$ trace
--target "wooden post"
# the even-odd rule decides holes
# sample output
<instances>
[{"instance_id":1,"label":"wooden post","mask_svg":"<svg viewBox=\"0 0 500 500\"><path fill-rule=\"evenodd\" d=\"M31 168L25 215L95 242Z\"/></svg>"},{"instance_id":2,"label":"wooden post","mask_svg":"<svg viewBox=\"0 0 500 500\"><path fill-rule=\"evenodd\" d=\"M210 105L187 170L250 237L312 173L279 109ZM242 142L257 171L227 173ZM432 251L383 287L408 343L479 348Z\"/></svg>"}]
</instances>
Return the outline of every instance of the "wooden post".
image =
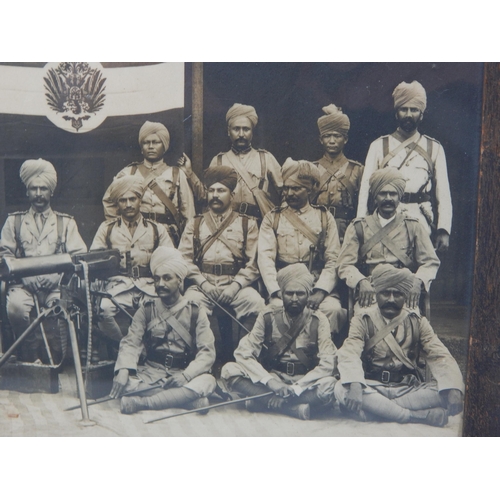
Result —
<instances>
[{"instance_id":1,"label":"wooden post","mask_svg":"<svg viewBox=\"0 0 500 500\"><path fill-rule=\"evenodd\" d=\"M192 157L193 155L192 161L193 169L198 176L200 176L204 168L203 161L203 63L192 62Z\"/></svg>"}]
</instances>

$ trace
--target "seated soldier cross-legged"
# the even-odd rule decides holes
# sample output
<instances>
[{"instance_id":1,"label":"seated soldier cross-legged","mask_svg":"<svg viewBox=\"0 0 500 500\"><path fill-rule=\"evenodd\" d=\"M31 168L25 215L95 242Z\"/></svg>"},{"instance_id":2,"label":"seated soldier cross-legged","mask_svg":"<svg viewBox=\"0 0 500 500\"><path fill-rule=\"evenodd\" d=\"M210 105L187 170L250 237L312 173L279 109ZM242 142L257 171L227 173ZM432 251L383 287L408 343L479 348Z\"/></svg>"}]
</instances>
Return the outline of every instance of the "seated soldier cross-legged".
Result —
<instances>
[{"instance_id":1,"label":"seated soldier cross-legged","mask_svg":"<svg viewBox=\"0 0 500 500\"><path fill-rule=\"evenodd\" d=\"M404 307L405 301L413 286L414 277L408 269L397 269L389 264L380 264L374 270L372 275L377 304L365 309L353 318L348 337L338 352L338 367L341 378L335 388L335 395L339 402L342 411L359 420L378 419L403 423L421 423L434 426L445 426L449 417L461 413L464 388L462 378L458 365L448 350L437 337L427 319L416 312ZM422 360L426 362L432 375L432 380L424 380Z\"/></svg>"},{"instance_id":2,"label":"seated soldier cross-legged","mask_svg":"<svg viewBox=\"0 0 500 500\"><path fill-rule=\"evenodd\" d=\"M283 298L283 306L269 306L260 313L252 331L241 340L234 354L236 362L227 364L223 367L221 375L229 390L247 397L266 393L270 390L275 394L246 402L246 406L249 411L276 411L305 420L310 418L311 410L332 408L333 392L336 381L334 374L334 361L336 349L331 339L328 319L319 311L314 311L306 306L311 293L314 279L304 264L292 264L278 272L277 278Z\"/></svg>"},{"instance_id":3,"label":"seated soldier cross-legged","mask_svg":"<svg viewBox=\"0 0 500 500\"><path fill-rule=\"evenodd\" d=\"M179 251L173 248L159 247L152 255L150 264L158 297L143 303L135 315L127 335L121 340L118 357L115 367L115 376L110 396L117 398L121 397L121 412L127 414L143 410L157 410L174 407L179 408L185 407L195 408L208 406L208 397L216 387L215 379L209 372L215 360L214 338L205 311L196 304L185 299L181 294L182 285L188 271L187 265ZM132 391L143 391L143 395L126 397L126 393ZM147 355L143 366L138 362L144 349Z\"/></svg>"}]
</instances>

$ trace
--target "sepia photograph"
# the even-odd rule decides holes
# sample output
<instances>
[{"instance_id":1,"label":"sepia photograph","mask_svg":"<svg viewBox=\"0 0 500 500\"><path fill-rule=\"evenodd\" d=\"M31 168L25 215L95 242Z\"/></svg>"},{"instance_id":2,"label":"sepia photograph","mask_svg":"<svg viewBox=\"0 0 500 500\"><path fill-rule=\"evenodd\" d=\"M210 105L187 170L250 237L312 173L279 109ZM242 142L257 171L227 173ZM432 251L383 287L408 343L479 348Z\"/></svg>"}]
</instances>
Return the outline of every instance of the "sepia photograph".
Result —
<instances>
[{"instance_id":1,"label":"sepia photograph","mask_svg":"<svg viewBox=\"0 0 500 500\"><path fill-rule=\"evenodd\" d=\"M393 437L457 437L464 434L464 401L480 407L480 386L467 370L481 371L479 351L470 327L475 296L474 277L478 205L483 126L485 63L315 63L311 62L131 63L51 62L47 63L0 63L0 436L7 437ZM475 348L475 363L468 362L469 344ZM465 434L475 435L472 423Z\"/></svg>"}]
</instances>

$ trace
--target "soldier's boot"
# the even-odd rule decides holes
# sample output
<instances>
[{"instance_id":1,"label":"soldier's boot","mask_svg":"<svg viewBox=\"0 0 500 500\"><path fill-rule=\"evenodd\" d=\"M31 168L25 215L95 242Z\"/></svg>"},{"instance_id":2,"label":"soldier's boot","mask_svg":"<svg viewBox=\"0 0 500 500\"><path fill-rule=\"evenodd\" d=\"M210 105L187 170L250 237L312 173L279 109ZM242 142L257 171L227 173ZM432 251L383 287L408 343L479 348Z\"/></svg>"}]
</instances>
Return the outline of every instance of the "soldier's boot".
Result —
<instances>
[{"instance_id":1,"label":"soldier's boot","mask_svg":"<svg viewBox=\"0 0 500 500\"><path fill-rule=\"evenodd\" d=\"M445 426L448 422L448 413L445 408L437 407L429 409L421 410L410 410L410 423L419 423L439 427Z\"/></svg>"},{"instance_id":2,"label":"soldier's boot","mask_svg":"<svg viewBox=\"0 0 500 500\"><path fill-rule=\"evenodd\" d=\"M235 392L244 397L255 396L269 392L269 389L262 384L259 383L255 384L250 380L240 376L232 377L226 381L227 388L232 392ZM267 411L267 403L270 397L270 396L254 400L246 401L245 406L247 410L252 412L257 411Z\"/></svg>"},{"instance_id":3,"label":"soldier's boot","mask_svg":"<svg viewBox=\"0 0 500 500\"><path fill-rule=\"evenodd\" d=\"M187 404L200 397L193 391L183 387L165 390L152 396L140 397L136 396L122 397L121 402L121 413L128 414L143 410L158 410L170 408L182 408Z\"/></svg>"},{"instance_id":4,"label":"soldier's boot","mask_svg":"<svg viewBox=\"0 0 500 500\"><path fill-rule=\"evenodd\" d=\"M185 408L189 410L199 409L204 408L210 405L209 399L206 397L202 397L194 400L185 405ZM204 409L197 412L200 415L204 415L208 414L209 410L208 409Z\"/></svg>"},{"instance_id":5,"label":"soldier's boot","mask_svg":"<svg viewBox=\"0 0 500 500\"><path fill-rule=\"evenodd\" d=\"M318 390L316 387L315 389L309 390L304 391L299 397L293 400L298 404L306 404L310 406L310 410L312 417L319 416L327 412L332 412L336 398L332 397L333 401L326 402L320 399L318 395Z\"/></svg>"}]
</instances>

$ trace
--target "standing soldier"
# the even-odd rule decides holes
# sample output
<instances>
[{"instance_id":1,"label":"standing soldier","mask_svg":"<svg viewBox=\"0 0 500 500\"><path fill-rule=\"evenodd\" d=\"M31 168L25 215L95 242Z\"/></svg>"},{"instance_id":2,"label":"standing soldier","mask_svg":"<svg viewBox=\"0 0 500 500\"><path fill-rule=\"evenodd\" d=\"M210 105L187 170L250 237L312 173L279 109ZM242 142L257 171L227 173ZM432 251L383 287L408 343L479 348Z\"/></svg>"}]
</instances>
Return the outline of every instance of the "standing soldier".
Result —
<instances>
[{"instance_id":1,"label":"standing soldier","mask_svg":"<svg viewBox=\"0 0 500 500\"><path fill-rule=\"evenodd\" d=\"M282 187L281 167L272 154L262 149L254 149L251 144L254 129L259 120L254 107L241 104L235 104L227 111L226 118L229 137L231 141L231 149L224 153L219 153L212 161L209 168L216 166L227 165L233 168L238 174L237 185L234 192L233 207L235 211L255 217L260 221L266 213L279 203L279 197Z\"/></svg>"},{"instance_id":2,"label":"standing soldier","mask_svg":"<svg viewBox=\"0 0 500 500\"><path fill-rule=\"evenodd\" d=\"M293 264L279 271L277 278L283 298L283 306L278 308L270 306L261 312L252 331L241 340L235 354L236 363L228 363L223 367L222 376L227 383L228 389L244 396L252 396L265 393L271 390L276 394L257 401L248 401L245 406L251 411L275 410L305 420L310 419L310 406L319 407L331 404L335 385L334 370L336 350L330 336L328 320L321 312L309 310L306 305L312 289L314 279L304 264Z\"/></svg>"},{"instance_id":3,"label":"standing soldier","mask_svg":"<svg viewBox=\"0 0 500 500\"><path fill-rule=\"evenodd\" d=\"M155 297L153 278L149 266L151 255L158 246L174 246L165 227L151 220L145 219L140 212L141 201L144 190L143 178L136 175L124 175L114 180L109 189L109 198L117 205L119 214L117 218L103 222L96 233L90 250L107 249L119 249L121 256L121 274L108 278L104 284L103 291L111 295L116 304L108 298L103 298L100 303L101 314L98 325L102 333L111 339L119 342L126 333L128 322L120 328L115 318L119 310L116 303L133 314L140 304L146 299L150 299Z\"/></svg>"},{"instance_id":4,"label":"standing soldier","mask_svg":"<svg viewBox=\"0 0 500 500\"><path fill-rule=\"evenodd\" d=\"M57 184L57 174L52 164L42 159L24 161L20 171L20 177L26 188L31 207L26 211L9 214L2 231L0 245L0 254L14 256L18 258L45 256L61 253L73 254L86 252L87 248L79 233L73 217L51 210L51 199ZM39 307L50 307L55 299L60 297L59 284L61 276L57 274L44 275L24 278L20 282L9 286L7 297L7 315L15 337L19 337L30 324L36 301ZM22 356L24 361L31 362L38 360L48 361L40 330L38 331L26 338L22 346ZM53 360L56 364L61 361L62 347L56 322L51 319L45 321L47 338Z\"/></svg>"},{"instance_id":5,"label":"standing soldier","mask_svg":"<svg viewBox=\"0 0 500 500\"><path fill-rule=\"evenodd\" d=\"M117 361L115 365L115 377L110 395L115 398L121 397L125 392L146 389L151 385L161 383L162 387L151 388L151 393L143 397L135 396L123 397L121 401L121 412L127 414L143 410L158 410L167 408L191 406L198 407L208 406L207 397L214 391L216 384L214 377L208 373L215 359L214 337L204 310L195 303L186 300L181 294L183 282L188 272L187 264L178 250L171 248L159 247L152 255L150 264L158 297L142 304L135 315L127 335L122 339ZM146 353L144 365L139 365L139 359L144 349Z\"/></svg>"},{"instance_id":6,"label":"standing soldier","mask_svg":"<svg viewBox=\"0 0 500 500\"><path fill-rule=\"evenodd\" d=\"M258 247L258 263L260 272L272 302L281 305L281 294L277 279L277 272L284 267L296 263L305 263L315 278L314 288L308 300L308 307L314 310L318 309L326 315L330 322L332 335L338 334L346 319L346 311L341 306L338 295L335 290L338 279L335 267L340 249L337 226L331 213L324 207L309 204L309 197L317 186L319 178L318 169L314 164L306 161L294 161L288 158L283 167L284 196L286 203L266 215L260 229Z\"/></svg>"},{"instance_id":7,"label":"standing soldier","mask_svg":"<svg viewBox=\"0 0 500 500\"><path fill-rule=\"evenodd\" d=\"M231 207L237 180L237 173L231 167L221 166L208 169L205 176L209 210L189 221L183 234L179 248L184 257L189 263L188 279L196 284L186 291L186 299L195 301L206 308L211 315L216 301L223 306L231 306L234 310L237 318L241 320L248 330L252 328L258 313L264 306L264 300L255 289L250 286L258 279L259 273L256 263L258 232L257 221L253 218L233 211ZM228 339L223 339L223 348L225 361L231 356L234 349ZM199 286L204 293L197 290Z\"/></svg>"},{"instance_id":8,"label":"standing soldier","mask_svg":"<svg viewBox=\"0 0 500 500\"><path fill-rule=\"evenodd\" d=\"M418 81L410 83L402 82L395 88L393 95L397 121L399 126L393 134L380 137L371 144L365 163L365 168L361 184L357 217L363 217L368 213L369 189L369 178L375 170L393 166L400 170L406 181L405 193L401 200L401 209L405 209L409 215L421 221L431 235L431 228L436 230L435 246L437 251L446 251L449 246L449 238L452 222L452 204L444 149L438 141L418 132L418 126L422 121L427 102L425 89Z\"/></svg>"},{"instance_id":9,"label":"standing soldier","mask_svg":"<svg viewBox=\"0 0 500 500\"><path fill-rule=\"evenodd\" d=\"M162 158L170 146L170 135L164 124L146 121L139 131L139 142L144 160L138 163L133 163L123 169L117 174L116 178L126 175L137 175L142 177L147 188L142 198L140 210L144 218L150 219L166 226L175 245L178 244L186 220L193 217L195 213L193 195L185 174L179 167L168 166ZM117 217L118 208L110 196L110 188L109 187L103 198L104 212L107 219Z\"/></svg>"},{"instance_id":10,"label":"standing soldier","mask_svg":"<svg viewBox=\"0 0 500 500\"><path fill-rule=\"evenodd\" d=\"M324 156L314 164L318 165L320 177L319 188L310 201L314 204L326 206L335 218L338 230L340 242L342 243L347 226L355 218L360 184L363 171L363 166L357 162L347 159L343 152L344 148L348 141L348 134L350 127L349 117L333 104L323 108L325 115L318 118L318 126L320 134L319 140L324 150Z\"/></svg>"}]
</instances>

